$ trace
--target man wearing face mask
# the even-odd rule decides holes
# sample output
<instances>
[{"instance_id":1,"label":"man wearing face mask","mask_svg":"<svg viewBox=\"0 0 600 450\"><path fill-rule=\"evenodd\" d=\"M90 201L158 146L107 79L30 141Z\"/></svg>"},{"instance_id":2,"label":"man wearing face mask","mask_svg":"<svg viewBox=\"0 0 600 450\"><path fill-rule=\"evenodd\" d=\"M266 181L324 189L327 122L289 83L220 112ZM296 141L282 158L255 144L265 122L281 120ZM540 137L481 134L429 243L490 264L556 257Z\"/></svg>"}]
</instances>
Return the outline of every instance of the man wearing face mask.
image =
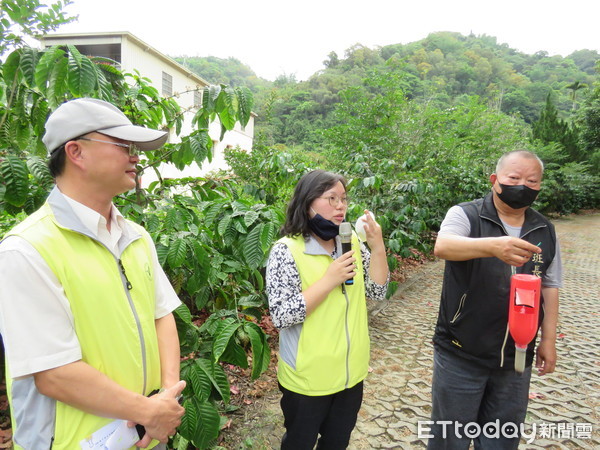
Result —
<instances>
[{"instance_id":1,"label":"man wearing face mask","mask_svg":"<svg viewBox=\"0 0 600 450\"><path fill-rule=\"evenodd\" d=\"M504 154L498 161L495 172L489 177L493 187L487 197L451 207L442 223L435 246L435 254L446 260L446 265L438 319L434 337L434 365L432 391L432 426L428 449L468 449L473 437L475 449L517 449L519 441L519 427L525 418L535 346L535 340L528 346L525 373L514 371L514 343L508 331L508 309L510 281L512 273L534 274L542 278L541 336L535 357L539 376L553 372L556 364L555 340L558 315L558 290L561 285L562 272L559 248L553 225L542 215L530 208L540 190L544 165L534 153L520 150ZM481 432L467 437L465 426L470 423L477 424Z\"/></svg>"},{"instance_id":2,"label":"man wearing face mask","mask_svg":"<svg viewBox=\"0 0 600 450\"><path fill-rule=\"evenodd\" d=\"M330 450L346 449L362 402L363 382L368 373L369 359L369 338L365 295L377 301L385 298L389 274L381 228L369 214L365 227L366 237L370 250L353 235L352 250L343 253L339 233L339 225L344 221L348 204L345 179L340 175L316 169L304 175L297 184L287 210L286 221L282 230L283 237L272 247L267 266L266 287L273 324L280 329L278 379L282 395L281 404L286 432L282 439L281 448L285 450L312 450L318 438L318 448ZM352 285L343 286L351 277L354 281Z\"/></svg>"}]
</instances>

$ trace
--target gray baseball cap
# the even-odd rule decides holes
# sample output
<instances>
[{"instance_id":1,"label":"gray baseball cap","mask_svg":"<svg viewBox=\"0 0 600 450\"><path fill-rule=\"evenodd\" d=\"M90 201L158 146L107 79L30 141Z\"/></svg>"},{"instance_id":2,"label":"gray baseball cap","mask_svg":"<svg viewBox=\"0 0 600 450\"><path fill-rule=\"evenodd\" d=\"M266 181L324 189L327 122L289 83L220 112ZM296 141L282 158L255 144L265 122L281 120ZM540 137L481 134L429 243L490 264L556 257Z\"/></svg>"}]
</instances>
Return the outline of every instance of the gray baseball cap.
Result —
<instances>
[{"instance_id":1,"label":"gray baseball cap","mask_svg":"<svg viewBox=\"0 0 600 450\"><path fill-rule=\"evenodd\" d=\"M116 106L102 100L90 98L80 98L63 103L50 115L45 125L46 131L42 139L50 154L56 149L70 140L92 132L96 132L116 138L135 143L138 148L143 151L159 149L167 140L168 132L156 130L134 125Z\"/></svg>"}]
</instances>

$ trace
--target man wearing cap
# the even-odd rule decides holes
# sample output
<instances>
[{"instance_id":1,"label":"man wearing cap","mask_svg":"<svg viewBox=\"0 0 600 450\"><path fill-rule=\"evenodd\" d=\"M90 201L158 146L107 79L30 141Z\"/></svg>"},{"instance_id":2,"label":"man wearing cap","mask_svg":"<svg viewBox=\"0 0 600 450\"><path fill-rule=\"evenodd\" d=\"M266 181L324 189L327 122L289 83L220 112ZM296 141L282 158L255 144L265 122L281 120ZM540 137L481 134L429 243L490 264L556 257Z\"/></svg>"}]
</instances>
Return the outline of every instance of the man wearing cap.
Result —
<instances>
[{"instance_id":1,"label":"man wearing cap","mask_svg":"<svg viewBox=\"0 0 600 450\"><path fill-rule=\"evenodd\" d=\"M179 342L172 312L180 302L158 262L155 248L149 235L141 226L124 219L112 203L112 198L135 187L137 150L155 150L165 143L168 133L133 125L119 109L101 100L82 98L63 103L48 119L43 140L50 154L49 166L56 183L45 204L7 234L0 244L0 331L5 345L7 378L15 447L29 449L80 449L81 442L122 420L131 428L137 423L146 429L138 446L146 447L166 440L174 434L184 412L177 400L186 383L179 380Z\"/></svg>"}]
</instances>

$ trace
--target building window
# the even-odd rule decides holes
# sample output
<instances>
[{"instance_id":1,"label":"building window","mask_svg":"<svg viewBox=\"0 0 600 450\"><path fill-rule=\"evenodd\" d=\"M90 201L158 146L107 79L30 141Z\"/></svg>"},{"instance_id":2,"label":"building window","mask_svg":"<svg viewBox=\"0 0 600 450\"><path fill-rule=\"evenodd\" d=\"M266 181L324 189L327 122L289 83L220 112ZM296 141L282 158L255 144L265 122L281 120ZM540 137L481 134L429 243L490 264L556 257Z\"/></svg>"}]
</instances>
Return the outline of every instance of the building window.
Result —
<instances>
[{"instance_id":1,"label":"building window","mask_svg":"<svg viewBox=\"0 0 600 450\"><path fill-rule=\"evenodd\" d=\"M165 72L162 72L162 95L166 97L169 97L173 95L173 80L171 75Z\"/></svg>"},{"instance_id":2,"label":"building window","mask_svg":"<svg viewBox=\"0 0 600 450\"><path fill-rule=\"evenodd\" d=\"M202 92L197 88L198 89L194 91L193 105L197 108L201 108L202 104Z\"/></svg>"}]
</instances>

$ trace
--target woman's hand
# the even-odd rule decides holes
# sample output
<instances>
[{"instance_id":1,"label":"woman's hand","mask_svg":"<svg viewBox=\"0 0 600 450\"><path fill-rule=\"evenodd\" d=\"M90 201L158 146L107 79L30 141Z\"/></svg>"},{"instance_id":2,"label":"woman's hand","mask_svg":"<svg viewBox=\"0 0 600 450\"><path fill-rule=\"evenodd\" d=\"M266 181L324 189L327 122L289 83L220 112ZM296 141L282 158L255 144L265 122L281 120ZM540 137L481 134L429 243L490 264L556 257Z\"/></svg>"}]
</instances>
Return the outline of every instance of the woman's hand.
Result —
<instances>
[{"instance_id":1,"label":"woman's hand","mask_svg":"<svg viewBox=\"0 0 600 450\"><path fill-rule=\"evenodd\" d=\"M366 236L367 243L372 252L380 250L385 250L382 232L381 227L373 218L372 214L367 210L364 211L366 218L366 220L364 228Z\"/></svg>"},{"instance_id":2,"label":"woman's hand","mask_svg":"<svg viewBox=\"0 0 600 450\"><path fill-rule=\"evenodd\" d=\"M349 279L353 278L356 274L356 258L352 255L356 252L352 250L345 253L331 263L328 268L324 276L331 284L332 289L335 287L340 285Z\"/></svg>"}]
</instances>

